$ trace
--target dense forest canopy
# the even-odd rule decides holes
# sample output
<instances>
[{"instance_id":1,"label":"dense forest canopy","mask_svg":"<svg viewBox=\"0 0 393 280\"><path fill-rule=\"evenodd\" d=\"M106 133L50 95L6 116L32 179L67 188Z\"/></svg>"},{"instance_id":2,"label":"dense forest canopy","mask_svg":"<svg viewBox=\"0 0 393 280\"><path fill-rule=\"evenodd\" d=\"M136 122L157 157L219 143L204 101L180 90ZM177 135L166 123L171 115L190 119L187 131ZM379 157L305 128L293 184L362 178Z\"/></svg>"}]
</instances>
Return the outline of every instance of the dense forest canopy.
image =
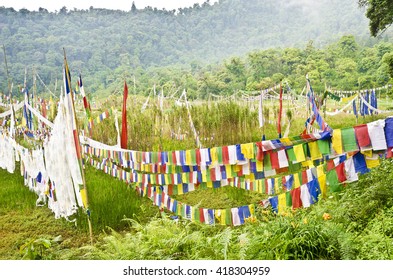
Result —
<instances>
[{"instance_id":1,"label":"dense forest canopy","mask_svg":"<svg viewBox=\"0 0 393 280\"><path fill-rule=\"evenodd\" d=\"M225 95L231 94L235 90L255 90L270 85L285 76L296 86L304 83L304 76L307 71L320 87L326 83L330 85L351 88L386 83L389 78L384 57L393 51L392 43L388 43L393 33L386 32L380 38L370 38L367 19L355 0L324 0L320 1L276 0L221 0L211 5L208 0L202 5L196 4L192 7L169 11L147 7L143 9L130 5L130 12L91 8L87 10L68 10L66 6L53 13L41 8L37 11L15 10L11 8L0 7L0 40L5 46L10 76L15 86L23 84L25 68L28 67L28 86L32 85L32 66L47 85L53 89L56 79L61 80L61 69L63 62L63 46L66 50L68 59L73 75L82 73L88 91L95 94L104 95L121 91L124 78L130 83L135 82L134 92L148 94L154 83L168 90L173 90L178 87L186 87L191 97L207 97L209 93ZM5 67L0 67L0 91L7 92L7 83Z\"/></svg>"},{"instance_id":2,"label":"dense forest canopy","mask_svg":"<svg viewBox=\"0 0 393 280\"><path fill-rule=\"evenodd\" d=\"M393 22L393 0L358 0L360 7L367 7L366 15L369 20L369 26L370 32L372 36L376 36L386 31L388 27L390 27Z\"/></svg>"}]
</instances>

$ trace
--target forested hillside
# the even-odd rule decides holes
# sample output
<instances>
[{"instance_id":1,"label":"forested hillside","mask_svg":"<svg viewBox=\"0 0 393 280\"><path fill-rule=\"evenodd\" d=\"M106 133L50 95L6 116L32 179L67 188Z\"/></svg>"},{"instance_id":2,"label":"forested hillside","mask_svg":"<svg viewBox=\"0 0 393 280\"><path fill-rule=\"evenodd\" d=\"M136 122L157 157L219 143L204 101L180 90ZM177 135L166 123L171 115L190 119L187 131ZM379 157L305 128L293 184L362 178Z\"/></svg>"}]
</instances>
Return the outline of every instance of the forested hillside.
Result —
<instances>
[{"instance_id":1,"label":"forested hillside","mask_svg":"<svg viewBox=\"0 0 393 280\"><path fill-rule=\"evenodd\" d=\"M198 81L202 78L195 75L203 68L210 71L225 58L235 64L241 60L233 56L245 57L248 52L248 61L240 61L253 69L252 63L257 63L256 56L263 55L260 59L274 61L274 56L281 55L282 52L296 54L306 49L324 47L346 34L353 34L361 46L371 46L379 40L386 40L391 37L391 32L385 32L382 39L370 39L364 10L358 7L357 1L349 0L298 1L274 0L247 0L222 0L210 6L209 0L201 6L197 4L193 7L170 11L154 9L150 7L139 9L130 3L130 12L92 8L88 10L68 10L65 6L54 13L42 9L33 12L24 9L16 11L11 8L0 7L0 40L5 46L9 67L10 76L15 86L23 83L25 66L29 69L28 82L31 86L32 75L31 70L33 65L45 83L54 86L56 78L61 80L61 71L64 46L73 73L82 73L88 89L92 92L114 92L124 78L132 82L135 75L137 92L142 92L153 83L161 84L172 78L163 67L170 66L174 69L188 70L193 79L187 78L183 86L191 86L191 95L204 92L196 90ZM272 70L253 73L251 88L255 88L262 78L269 77ZM4 67L0 67L1 91L7 92L7 83ZM248 77L237 77L235 88L246 88ZM214 89L206 89L205 92L218 92L225 86L222 84ZM280 48L262 55L260 50L274 47ZM292 64L302 62L300 58L292 57L293 61L282 62ZM210 76L201 79L207 87ZM342 61L347 67L352 68L351 61ZM287 75L281 68L271 74L279 73ZM286 52L281 50L290 47ZM161 75L163 71L168 75Z\"/></svg>"}]
</instances>

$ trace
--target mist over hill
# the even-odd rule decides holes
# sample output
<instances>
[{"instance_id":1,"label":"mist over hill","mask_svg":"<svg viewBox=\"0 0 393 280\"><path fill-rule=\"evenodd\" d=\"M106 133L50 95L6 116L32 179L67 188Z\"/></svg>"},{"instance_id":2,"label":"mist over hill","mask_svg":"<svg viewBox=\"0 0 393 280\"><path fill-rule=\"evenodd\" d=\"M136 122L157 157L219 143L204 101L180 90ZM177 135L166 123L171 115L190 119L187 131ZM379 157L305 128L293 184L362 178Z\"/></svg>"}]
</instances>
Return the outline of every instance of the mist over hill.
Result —
<instances>
[{"instance_id":1,"label":"mist over hill","mask_svg":"<svg viewBox=\"0 0 393 280\"><path fill-rule=\"evenodd\" d=\"M30 11L23 9L16 11L11 8L0 7L0 40L5 46L11 78L17 83L23 82L24 68L34 66L42 79L48 83L53 83L55 78L61 79L61 69L63 62L63 46L72 70L82 72L90 83L104 88L125 75L136 75L149 68L169 66L186 67L193 69L203 66L216 64L229 57L240 56L252 51L270 48L305 47L311 39L315 47L323 47L345 35L351 34L364 44L373 44L377 39L370 39L367 19L355 0L323 0L319 1L303 0L221 0L213 4L208 1L201 5L195 4L193 7L168 11L149 7L142 9L130 6L130 11L99 9L92 7L87 10L69 10L64 7L53 13L42 8L37 11ZM0 73L1 90L6 91L5 69L1 66ZM386 32L383 37L391 39L391 33Z\"/></svg>"}]
</instances>

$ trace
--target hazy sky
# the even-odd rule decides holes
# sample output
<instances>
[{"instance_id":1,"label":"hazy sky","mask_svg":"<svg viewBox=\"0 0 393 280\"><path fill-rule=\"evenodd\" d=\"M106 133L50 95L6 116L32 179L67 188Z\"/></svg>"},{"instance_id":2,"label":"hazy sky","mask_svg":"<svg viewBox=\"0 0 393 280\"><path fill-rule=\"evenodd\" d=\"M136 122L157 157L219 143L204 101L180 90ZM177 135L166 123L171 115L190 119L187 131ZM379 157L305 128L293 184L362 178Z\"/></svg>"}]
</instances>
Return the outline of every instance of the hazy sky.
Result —
<instances>
[{"instance_id":1,"label":"hazy sky","mask_svg":"<svg viewBox=\"0 0 393 280\"><path fill-rule=\"evenodd\" d=\"M160 9L164 8L168 10L171 10L183 7L189 7L196 3L203 4L206 0L65 0L67 1L61 0L0 0L0 6L12 7L16 10L23 8L25 8L31 11L36 10L40 7L45 8L49 11L59 10L65 5L70 11L74 8L83 9L87 9L91 6L98 8L116 9L128 11L131 7L133 1L138 9L142 9L147 6L156 7ZM210 4L218 1L210 0Z\"/></svg>"}]
</instances>

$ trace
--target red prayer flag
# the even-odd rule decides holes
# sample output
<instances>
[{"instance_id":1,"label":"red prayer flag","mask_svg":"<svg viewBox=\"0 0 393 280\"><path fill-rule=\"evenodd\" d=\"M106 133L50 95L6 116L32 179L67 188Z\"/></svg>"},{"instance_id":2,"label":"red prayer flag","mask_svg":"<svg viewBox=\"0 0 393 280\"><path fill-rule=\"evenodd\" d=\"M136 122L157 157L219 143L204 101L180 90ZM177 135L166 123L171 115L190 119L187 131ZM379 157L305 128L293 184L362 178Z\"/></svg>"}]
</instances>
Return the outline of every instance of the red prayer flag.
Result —
<instances>
[{"instance_id":1,"label":"red prayer flag","mask_svg":"<svg viewBox=\"0 0 393 280\"><path fill-rule=\"evenodd\" d=\"M199 208L199 215L200 221L201 223L205 223L204 214L203 208Z\"/></svg>"},{"instance_id":2,"label":"red prayer flag","mask_svg":"<svg viewBox=\"0 0 393 280\"><path fill-rule=\"evenodd\" d=\"M387 153L386 159L387 158L392 158L393 157L393 153L392 148L388 148Z\"/></svg>"},{"instance_id":3,"label":"red prayer flag","mask_svg":"<svg viewBox=\"0 0 393 280\"><path fill-rule=\"evenodd\" d=\"M196 149L196 156L194 157L196 157L195 161L196 159L196 164L198 167L198 169L201 161L201 158L200 149Z\"/></svg>"},{"instance_id":4,"label":"red prayer flag","mask_svg":"<svg viewBox=\"0 0 393 280\"><path fill-rule=\"evenodd\" d=\"M42 101L42 114L45 119L47 116L47 114L46 103L44 99Z\"/></svg>"},{"instance_id":5,"label":"red prayer flag","mask_svg":"<svg viewBox=\"0 0 393 280\"><path fill-rule=\"evenodd\" d=\"M229 164L229 153L228 146L223 146L222 149L222 153L223 163L225 164Z\"/></svg>"},{"instance_id":6,"label":"red prayer flag","mask_svg":"<svg viewBox=\"0 0 393 280\"><path fill-rule=\"evenodd\" d=\"M334 160L328 160L327 163L327 171L329 171L335 168Z\"/></svg>"},{"instance_id":7,"label":"red prayer flag","mask_svg":"<svg viewBox=\"0 0 393 280\"><path fill-rule=\"evenodd\" d=\"M128 139L127 134L127 120L126 105L128 94L128 88L126 82L124 82L124 90L123 99L122 118L122 122L121 141L121 148L123 149L127 149L127 143Z\"/></svg>"},{"instance_id":8,"label":"red prayer flag","mask_svg":"<svg viewBox=\"0 0 393 280\"><path fill-rule=\"evenodd\" d=\"M176 152L174 151L172 151L172 157L173 165L177 165L176 154Z\"/></svg>"},{"instance_id":9,"label":"red prayer flag","mask_svg":"<svg viewBox=\"0 0 393 280\"><path fill-rule=\"evenodd\" d=\"M283 176L282 179L282 184L281 188L282 186L282 191L285 192L287 191L287 189L286 185L287 181L285 176Z\"/></svg>"},{"instance_id":10,"label":"red prayer flag","mask_svg":"<svg viewBox=\"0 0 393 280\"><path fill-rule=\"evenodd\" d=\"M344 162L340 164L336 167L337 176L340 183L341 181L341 183L347 180L347 178L345 174L345 169L344 169L345 167Z\"/></svg>"},{"instance_id":11,"label":"red prayer flag","mask_svg":"<svg viewBox=\"0 0 393 280\"><path fill-rule=\"evenodd\" d=\"M307 184L308 182L307 172L304 170L302 172L302 184Z\"/></svg>"},{"instance_id":12,"label":"red prayer flag","mask_svg":"<svg viewBox=\"0 0 393 280\"><path fill-rule=\"evenodd\" d=\"M295 188L290 191L290 192L292 199L292 208L294 209L302 207L302 202L300 197L301 193L301 189L299 188Z\"/></svg>"},{"instance_id":13,"label":"red prayer flag","mask_svg":"<svg viewBox=\"0 0 393 280\"><path fill-rule=\"evenodd\" d=\"M355 135L359 146L360 148L364 148L371 147L371 142L368 131L367 124L361 124L363 125L358 125L354 127L355 131Z\"/></svg>"},{"instance_id":14,"label":"red prayer flag","mask_svg":"<svg viewBox=\"0 0 393 280\"><path fill-rule=\"evenodd\" d=\"M256 143L257 149L257 153L256 158L257 160L262 162L264 158L263 149L263 147L262 142L258 142Z\"/></svg>"},{"instance_id":15,"label":"red prayer flag","mask_svg":"<svg viewBox=\"0 0 393 280\"><path fill-rule=\"evenodd\" d=\"M211 181L216 181L216 175L215 168L211 168L213 169L210 169L210 177Z\"/></svg>"},{"instance_id":16,"label":"red prayer flag","mask_svg":"<svg viewBox=\"0 0 393 280\"><path fill-rule=\"evenodd\" d=\"M279 164L278 155L277 151L268 151L266 152L270 154L270 158L271 164L272 169L278 169L280 168Z\"/></svg>"}]
</instances>

